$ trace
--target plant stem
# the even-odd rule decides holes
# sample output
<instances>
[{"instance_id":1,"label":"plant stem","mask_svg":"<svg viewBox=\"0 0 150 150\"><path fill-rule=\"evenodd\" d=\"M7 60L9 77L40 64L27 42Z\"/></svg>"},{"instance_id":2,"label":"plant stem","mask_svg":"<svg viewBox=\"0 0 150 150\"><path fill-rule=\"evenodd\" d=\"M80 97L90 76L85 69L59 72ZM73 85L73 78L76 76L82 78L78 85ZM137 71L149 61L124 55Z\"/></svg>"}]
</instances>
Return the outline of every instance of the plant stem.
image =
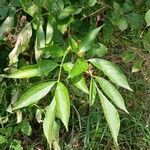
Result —
<instances>
[{"instance_id":1,"label":"plant stem","mask_svg":"<svg viewBox=\"0 0 150 150\"><path fill-rule=\"evenodd\" d=\"M70 47L68 47L67 50L66 50L61 62L59 71L58 78L57 82L61 81L60 80L62 69L64 61L66 56L69 52L70 51Z\"/></svg>"}]
</instances>

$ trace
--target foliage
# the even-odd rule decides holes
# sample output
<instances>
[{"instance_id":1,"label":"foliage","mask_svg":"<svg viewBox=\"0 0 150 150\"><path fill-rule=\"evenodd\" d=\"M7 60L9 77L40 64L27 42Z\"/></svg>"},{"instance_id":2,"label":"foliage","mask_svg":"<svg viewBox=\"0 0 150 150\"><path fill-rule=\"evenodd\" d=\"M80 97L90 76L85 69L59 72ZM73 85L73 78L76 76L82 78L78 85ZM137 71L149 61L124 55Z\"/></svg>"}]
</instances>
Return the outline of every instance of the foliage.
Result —
<instances>
[{"instance_id":1,"label":"foliage","mask_svg":"<svg viewBox=\"0 0 150 150\"><path fill-rule=\"evenodd\" d=\"M91 0L86 1L60 0L19 0L0 1L0 19L1 23L0 30L0 40L1 52L4 56L0 57L6 61L1 61L0 73L2 89L0 95L0 102L4 107L1 114L1 125L5 126L8 122L10 116L16 119L15 132L10 126L9 131L0 131L0 146L6 144L12 149L24 149L21 145L21 141L17 139L11 139L9 144L9 138L13 131L15 135L18 131L27 136L32 136L32 130L31 123L36 117L37 122L42 124L44 136L47 140L50 149L61 149L59 142L59 134L64 126L68 133L73 123L70 121L73 114L73 107L78 112L79 110L75 108L75 99L84 99L89 108L93 109L97 108L100 113L102 109L109 127L116 147L118 146L118 136L120 128L120 121L119 112L123 111L129 114L122 95L119 91L123 88L133 92L132 88L129 85L126 77L120 67L119 67L107 57L111 55L110 50L115 48L122 49L126 49L126 51L121 53L121 57L126 64L131 63L132 68L131 73L141 71L145 76L145 72L142 68L143 64L149 64L145 67L150 67L148 56L150 49L149 38L150 40L150 32L149 28L150 22L150 6L149 1L141 1L127 0L123 1ZM147 78L149 77L149 71L145 77ZM78 101L79 106L82 103Z\"/></svg>"}]
</instances>

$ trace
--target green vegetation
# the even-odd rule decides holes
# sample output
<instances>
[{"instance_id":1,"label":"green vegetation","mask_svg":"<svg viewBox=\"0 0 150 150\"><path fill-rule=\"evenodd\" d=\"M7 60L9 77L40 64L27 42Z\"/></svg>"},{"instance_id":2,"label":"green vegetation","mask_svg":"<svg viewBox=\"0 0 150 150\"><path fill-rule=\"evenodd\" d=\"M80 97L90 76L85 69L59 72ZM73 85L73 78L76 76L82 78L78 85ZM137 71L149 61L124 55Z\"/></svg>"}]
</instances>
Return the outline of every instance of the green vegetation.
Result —
<instances>
[{"instance_id":1,"label":"green vegetation","mask_svg":"<svg viewBox=\"0 0 150 150\"><path fill-rule=\"evenodd\" d=\"M81 150L102 150L117 149L124 150L148 150L150 146L150 75L150 0L116 0L112 1L104 0L83 0L79 1L69 0L1 0L0 3L0 103L0 149L5 150L30 150L37 149L46 150L50 149L59 150Z\"/></svg>"}]
</instances>

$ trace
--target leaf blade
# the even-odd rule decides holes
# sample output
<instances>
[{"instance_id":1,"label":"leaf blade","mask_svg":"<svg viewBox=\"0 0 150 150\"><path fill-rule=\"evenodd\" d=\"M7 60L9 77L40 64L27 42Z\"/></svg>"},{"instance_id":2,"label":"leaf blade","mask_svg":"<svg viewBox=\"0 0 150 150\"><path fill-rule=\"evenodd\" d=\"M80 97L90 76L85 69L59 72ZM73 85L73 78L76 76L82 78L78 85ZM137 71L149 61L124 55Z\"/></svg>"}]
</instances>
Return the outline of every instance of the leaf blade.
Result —
<instances>
[{"instance_id":1,"label":"leaf blade","mask_svg":"<svg viewBox=\"0 0 150 150\"><path fill-rule=\"evenodd\" d=\"M126 108L125 105L123 97L121 95L117 89L108 81L103 78L99 77L96 77L97 80L102 89L107 96L121 109L125 111L127 113L129 113Z\"/></svg>"},{"instance_id":2,"label":"leaf blade","mask_svg":"<svg viewBox=\"0 0 150 150\"><path fill-rule=\"evenodd\" d=\"M56 105L56 116L60 118L67 130L68 130L68 125L70 114L70 103L69 94L67 89L63 83L59 82L58 82L55 93Z\"/></svg>"},{"instance_id":3,"label":"leaf blade","mask_svg":"<svg viewBox=\"0 0 150 150\"><path fill-rule=\"evenodd\" d=\"M74 65L72 69L71 69L69 73L68 78L72 78L79 75L84 72L88 69L88 64L86 60L81 58L77 59L77 60Z\"/></svg>"},{"instance_id":4,"label":"leaf blade","mask_svg":"<svg viewBox=\"0 0 150 150\"><path fill-rule=\"evenodd\" d=\"M117 137L118 137L120 126L120 122L119 115L116 109L107 99L99 89L97 88L98 93L100 100L104 113L105 117L110 129L112 135L115 143L118 145Z\"/></svg>"},{"instance_id":5,"label":"leaf blade","mask_svg":"<svg viewBox=\"0 0 150 150\"><path fill-rule=\"evenodd\" d=\"M96 37L103 26L101 26L89 32L87 36L82 40L80 45L79 48L80 49L79 52L80 53L88 51L92 46Z\"/></svg>"},{"instance_id":6,"label":"leaf blade","mask_svg":"<svg viewBox=\"0 0 150 150\"><path fill-rule=\"evenodd\" d=\"M48 82L40 83L34 86L28 90L20 97L18 101L17 100L13 107L13 110L19 109L35 103L39 101L42 98L50 91L53 86L54 86L55 82L51 81L52 82Z\"/></svg>"},{"instance_id":7,"label":"leaf blade","mask_svg":"<svg viewBox=\"0 0 150 150\"><path fill-rule=\"evenodd\" d=\"M55 119L56 107L56 102L54 98L51 103L46 109L45 117L43 123L43 131L46 138L49 144L50 146L53 139L52 133L53 131Z\"/></svg>"},{"instance_id":8,"label":"leaf blade","mask_svg":"<svg viewBox=\"0 0 150 150\"><path fill-rule=\"evenodd\" d=\"M119 67L114 64L113 63L103 59L93 58L94 59L89 59L89 60L94 66L100 70L107 76L108 76L111 81L117 84L117 85L122 87L131 91L133 91L129 86L127 80L125 76L122 72Z\"/></svg>"},{"instance_id":9,"label":"leaf blade","mask_svg":"<svg viewBox=\"0 0 150 150\"><path fill-rule=\"evenodd\" d=\"M18 58L19 54L25 51L28 47L28 45L30 41L30 39L32 35L32 28L30 23L28 23L21 31L18 36L17 41L14 48L10 53L9 56L9 65L13 65L11 64L18 62Z\"/></svg>"}]
</instances>

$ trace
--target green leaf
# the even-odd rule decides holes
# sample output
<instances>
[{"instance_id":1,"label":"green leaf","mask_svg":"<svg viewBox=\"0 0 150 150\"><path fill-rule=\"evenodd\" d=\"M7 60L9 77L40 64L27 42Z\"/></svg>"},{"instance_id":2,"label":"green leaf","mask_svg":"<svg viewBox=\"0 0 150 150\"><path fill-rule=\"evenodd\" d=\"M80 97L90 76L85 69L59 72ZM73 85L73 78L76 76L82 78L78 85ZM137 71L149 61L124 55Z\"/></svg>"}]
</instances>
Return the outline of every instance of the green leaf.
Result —
<instances>
[{"instance_id":1,"label":"green leaf","mask_svg":"<svg viewBox=\"0 0 150 150\"><path fill-rule=\"evenodd\" d=\"M39 13L40 11L40 7L38 7L35 3L30 0L28 1L24 0L20 0L20 1L22 5L23 10L33 17Z\"/></svg>"},{"instance_id":2,"label":"green leaf","mask_svg":"<svg viewBox=\"0 0 150 150\"><path fill-rule=\"evenodd\" d=\"M47 54L48 55L49 55L53 58L62 57L64 54L64 50L59 46L55 44L51 45L47 47L41 49L42 52Z\"/></svg>"},{"instance_id":3,"label":"green leaf","mask_svg":"<svg viewBox=\"0 0 150 150\"><path fill-rule=\"evenodd\" d=\"M67 29L72 22L74 22L74 18L71 16L69 17L68 17L62 20L60 20L56 23L58 23L58 28L61 32L63 35L67 30Z\"/></svg>"},{"instance_id":4,"label":"green leaf","mask_svg":"<svg viewBox=\"0 0 150 150\"><path fill-rule=\"evenodd\" d=\"M21 68L22 69L19 69L13 73L8 76L10 78L20 78L18 79L26 78L30 78L36 76L48 75L51 71L55 69L58 65L57 63L51 60L41 60L43 61L39 61L38 64L26 66Z\"/></svg>"},{"instance_id":5,"label":"green leaf","mask_svg":"<svg viewBox=\"0 0 150 150\"><path fill-rule=\"evenodd\" d=\"M7 15L9 10L9 6L10 7L6 1L7 0L1 0L0 3L0 20L4 19Z\"/></svg>"},{"instance_id":6,"label":"green leaf","mask_svg":"<svg viewBox=\"0 0 150 150\"><path fill-rule=\"evenodd\" d=\"M128 13L134 10L134 2L131 0L126 0L124 4L123 5L123 9L124 13Z\"/></svg>"},{"instance_id":7,"label":"green leaf","mask_svg":"<svg viewBox=\"0 0 150 150\"><path fill-rule=\"evenodd\" d=\"M88 64L86 60L82 58L78 58L73 67L69 73L68 78L72 78L79 75L84 72L87 71L88 67Z\"/></svg>"},{"instance_id":8,"label":"green leaf","mask_svg":"<svg viewBox=\"0 0 150 150\"><path fill-rule=\"evenodd\" d=\"M114 2L113 5L113 7L116 12L121 14L122 13L122 9L119 4L120 3Z\"/></svg>"},{"instance_id":9,"label":"green leaf","mask_svg":"<svg viewBox=\"0 0 150 150\"><path fill-rule=\"evenodd\" d=\"M82 75L79 75L75 77L71 79L70 79L73 84L78 88L84 92L88 94L89 92L89 91L84 78ZM64 70L68 72L69 73L71 69L72 69L74 65L70 62L66 63L64 63L63 66Z\"/></svg>"},{"instance_id":10,"label":"green leaf","mask_svg":"<svg viewBox=\"0 0 150 150\"><path fill-rule=\"evenodd\" d=\"M150 26L150 10L148 10L145 15L145 20L147 24L147 26Z\"/></svg>"},{"instance_id":11,"label":"green leaf","mask_svg":"<svg viewBox=\"0 0 150 150\"><path fill-rule=\"evenodd\" d=\"M36 34L35 47L34 45L35 53L35 57L36 61L40 61L38 60L40 59L42 55L42 51L40 49L44 48L46 44L45 39L45 34L43 28L43 23L44 22L40 21L37 27Z\"/></svg>"},{"instance_id":12,"label":"green leaf","mask_svg":"<svg viewBox=\"0 0 150 150\"><path fill-rule=\"evenodd\" d=\"M128 26L127 22L125 18L122 18L118 20L118 24L117 24L120 30L123 31L127 29L128 27Z\"/></svg>"},{"instance_id":13,"label":"green leaf","mask_svg":"<svg viewBox=\"0 0 150 150\"><path fill-rule=\"evenodd\" d=\"M39 49L45 47L45 36L43 28L43 23L41 20L38 26L36 34L37 42L37 48Z\"/></svg>"},{"instance_id":14,"label":"green leaf","mask_svg":"<svg viewBox=\"0 0 150 150\"><path fill-rule=\"evenodd\" d=\"M134 60L132 68L132 73L137 72L140 70L141 70L143 61L141 58L139 59Z\"/></svg>"},{"instance_id":15,"label":"green leaf","mask_svg":"<svg viewBox=\"0 0 150 150\"><path fill-rule=\"evenodd\" d=\"M128 22L130 23L131 27L131 28L138 29L141 27L142 27L142 26L144 22L143 16L139 13L139 14L135 12L127 14L127 16L126 17Z\"/></svg>"},{"instance_id":16,"label":"green leaf","mask_svg":"<svg viewBox=\"0 0 150 150\"><path fill-rule=\"evenodd\" d=\"M121 56L122 56L124 62L127 63L131 62L135 57L136 56L135 52L131 51L126 51L124 52L123 52Z\"/></svg>"},{"instance_id":17,"label":"green leaf","mask_svg":"<svg viewBox=\"0 0 150 150\"><path fill-rule=\"evenodd\" d=\"M79 75L71 79L71 82L78 88L84 92L88 94L89 94L89 91L84 78L82 75Z\"/></svg>"},{"instance_id":18,"label":"green leaf","mask_svg":"<svg viewBox=\"0 0 150 150\"><path fill-rule=\"evenodd\" d=\"M32 133L32 129L30 124L28 123L30 122L23 121L22 123L21 121L20 128L22 133L28 136L30 136Z\"/></svg>"},{"instance_id":19,"label":"green leaf","mask_svg":"<svg viewBox=\"0 0 150 150\"><path fill-rule=\"evenodd\" d=\"M48 18L48 20L46 28L46 44L49 44L53 36L53 30L51 18Z\"/></svg>"},{"instance_id":20,"label":"green leaf","mask_svg":"<svg viewBox=\"0 0 150 150\"><path fill-rule=\"evenodd\" d=\"M94 59L89 59L89 60L94 66L100 70L107 76L108 76L111 81L117 84L117 85L129 90L132 91L132 90L129 86L127 80L125 76L122 72L119 67L118 67L114 64L113 63L103 59L93 58Z\"/></svg>"},{"instance_id":21,"label":"green leaf","mask_svg":"<svg viewBox=\"0 0 150 150\"><path fill-rule=\"evenodd\" d=\"M106 20L104 23L105 23L105 26L103 28L103 37L104 41L108 42L113 40L112 39L113 35L112 37L114 27L113 26L110 20Z\"/></svg>"},{"instance_id":22,"label":"green leaf","mask_svg":"<svg viewBox=\"0 0 150 150\"><path fill-rule=\"evenodd\" d=\"M71 15L76 11L75 7L70 5L71 6L68 6L61 11L58 17L60 19L64 19Z\"/></svg>"},{"instance_id":23,"label":"green leaf","mask_svg":"<svg viewBox=\"0 0 150 150\"><path fill-rule=\"evenodd\" d=\"M6 142L8 140L6 138L0 135L0 145Z\"/></svg>"},{"instance_id":24,"label":"green leaf","mask_svg":"<svg viewBox=\"0 0 150 150\"><path fill-rule=\"evenodd\" d=\"M76 53L77 52L79 51L79 47L77 42L72 38L70 37L69 41L70 40L71 51Z\"/></svg>"},{"instance_id":25,"label":"green leaf","mask_svg":"<svg viewBox=\"0 0 150 150\"><path fill-rule=\"evenodd\" d=\"M21 145L21 141L20 140L16 140L16 139L12 141L10 147L12 148L10 149L17 150L23 150L23 147Z\"/></svg>"},{"instance_id":26,"label":"green leaf","mask_svg":"<svg viewBox=\"0 0 150 150\"><path fill-rule=\"evenodd\" d=\"M116 105L121 109L128 113L127 109L126 109L123 97L121 95L117 89L108 81L103 78L99 77L96 77L97 80L103 91Z\"/></svg>"},{"instance_id":27,"label":"green leaf","mask_svg":"<svg viewBox=\"0 0 150 150\"><path fill-rule=\"evenodd\" d=\"M40 76L41 74L40 70L38 66L39 65L28 65L30 66L26 66L20 69L19 69L13 73L8 76L10 78L21 78L19 79L24 78L28 78L36 76Z\"/></svg>"},{"instance_id":28,"label":"green leaf","mask_svg":"<svg viewBox=\"0 0 150 150\"><path fill-rule=\"evenodd\" d=\"M63 64L63 69L67 72L69 73L73 67L74 65L72 62L68 62Z\"/></svg>"},{"instance_id":29,"label":"green leaf","mask_svg":"<svg viewBox=\"0 0 150 150\"><path fill-rule=\"evenodd\" d=\"M53 134L52 134L54 126L55 119L56 107L56 103L55 99L53 99L50 105L50 106L47 107L46 110L45 116L43 124L43 128L44 134L49 144L50 145L51 145L53 138Z\"/></svg>"},{"instance_id":30,"label":"green leaf","mask_svg":"<svg viewBox=\"0 0 150 150\"><path fill-rule=\"evenodd\" d=\"M41 74L46 75L47 75L59 65L54 61L50 60L41 60L43 61L39 61L38 64L38 65L40 69Z\"/></svg>"},{"instance_id":31,"label":"green leaf","mask_svg":"<svg viewBox=\"0 0 150 150\"><path fill-rule=\"evenodd\" d=\"M18 36L17 41L13 50L10 52L9 57L10 60L9 65L13 65L11 64L18 62L18 58L19 54L25 51L28 47L30 40L30 39L32 35L32 31L31 24L27 24L21 31Z\"/></svg>"},{"instance_id":32,"label":"green leaf","mask_svg":"<svg viewBox=\"0 0 150 150\"><path fill-rule=\"evenodd\" d=\"M101 26L89 32L86 37L82 40L80 45L79 48L79 50L80 48L79 53L85 52L92 48L92 47L94 43L94 41L97 36L99 32L103 26Z\"/></svg>"},{"instance_id":33,"label":"green leaf","mask_svg":"<svg viewBox=\"0 0 150 150\"><path fill-rule=\"evenodd\" d=\"M11 31L13 26L14 26L14 17L15 16L12 15L8 16L0 27L0 41L2 39L5 32L10 32Z\"/></svg>"},{"instance_id":34,"label":"green leaf","mask_svg":"<svg viewBox=\"0 0 150 150\"><path fill-rule=\"evenodd\" d=\"M40 83L32 87L23 94L15 103L13 107L13 110L19 109L35 103L39 101L42 98L50 91L53 86L54 86L55 82L51 81L52 82L46 82Z\"/></svg>"},{"instance_id":35,"label":"green leaf","mask_svg":"<svg viewBox=\"0 0 150 150\"><path fill-rule=\"evenodd\" d=\"M70 103L69 94L67 89L64 84L63 84L60 82L58 82L55 93L56 105L56 116L60 118L67 130L68 130L68 125L70 114Z\"/></svg>"},{"instance_id":36,"label":"green leaf","mask_svg":"<svg viewBox=\"0 0 150 150\"><path fill-rule=\"evenodd\" d=\"M91 7L95 5L97 1L98 0L88 0L86 4L86 7Z\"/></svg>"},{"instance_id":37,"label":"green leaf","mask_svg":"<svg viewBox=\"0 0 150 150\"><path fill-rule=\"evenodd\" d=\"M87 54L91 59L91 57L95 57L96 56L101 57L107 54L108 52L108 48L104 45L101 43L96 43L98 44L94 45L94 47L90 50L87 52Z\"/></svg>"},{"instance_id":38,"label":"green leaf","mask_svg":"<svg viewBox=\"0 0 150 150\"><path fill-rule=\"evenodd\" d=\"M149 43L150 39L150 28L145 34L143 40L143 42L144 48L150 52L150 41Z\"/></svg>"},{"instance_id":39,"label":"green leaf","mask_svg":"<svg viewBox=\"0 0 150 150\"><path fill-rule=\"evenodd\" d=\"M96 92L97 94L96 88L96 84L93 78L91 76L90 88L89 99L89 103L91 107L94 103L96 98Z\"/></svg>"},{"instance_id":40,"label":"green leaf","mask_svg":"<svg viewBox=\"0 0 150 150\"><path fill-rule=\"evenodd\" d=\"M98 93L100 100L103 110L104 114L110 129L112 135L115 143L118 144L117 139L120 127L120 120L119 115L116 109L107 99L99 89L97 88Z\"/></svg>"}]
</instances>

